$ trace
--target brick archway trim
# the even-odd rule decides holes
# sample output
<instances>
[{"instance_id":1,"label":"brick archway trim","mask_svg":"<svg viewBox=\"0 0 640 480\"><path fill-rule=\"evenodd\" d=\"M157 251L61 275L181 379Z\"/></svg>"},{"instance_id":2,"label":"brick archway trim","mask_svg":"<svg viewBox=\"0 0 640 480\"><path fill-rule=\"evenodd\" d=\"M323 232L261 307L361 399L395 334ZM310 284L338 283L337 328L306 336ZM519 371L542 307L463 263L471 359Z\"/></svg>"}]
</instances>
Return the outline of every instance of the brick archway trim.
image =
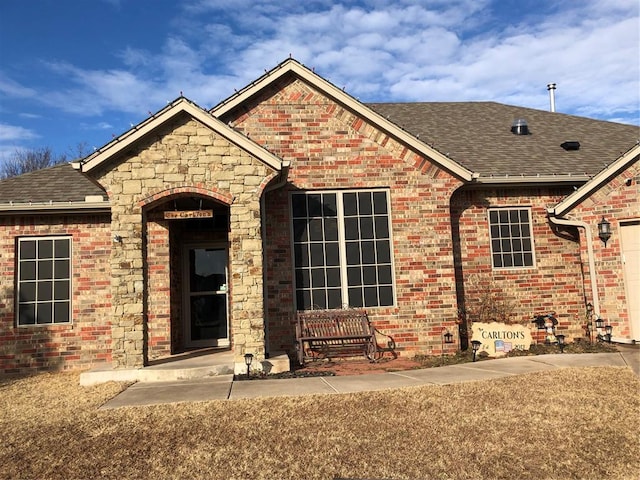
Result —
<instances>
[{"instance_id":1,"label":"brick archway trim","mask_svg":"<svg viewBox=\"0 0 640 480\"><path fill-rule=\"evenodd\" d=\"M195 185L191 185L189 186L178 186L160 190L149 195L138 202L138 206L145 207L171 196L183 194L195 194L213 198L229 206L234 202L234 196L226 192L219 191L214 187L206 187Z\"/></svg>"}]
</instances>

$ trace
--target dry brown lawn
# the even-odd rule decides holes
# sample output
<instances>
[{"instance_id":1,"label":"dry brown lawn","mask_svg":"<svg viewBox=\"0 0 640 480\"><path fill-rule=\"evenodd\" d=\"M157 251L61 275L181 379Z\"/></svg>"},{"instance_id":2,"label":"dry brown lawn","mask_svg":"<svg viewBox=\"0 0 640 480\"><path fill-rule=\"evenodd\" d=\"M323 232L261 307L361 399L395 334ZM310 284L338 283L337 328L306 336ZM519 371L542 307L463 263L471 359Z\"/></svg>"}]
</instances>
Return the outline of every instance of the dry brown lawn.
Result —
<instances>
[{"instance_id":1,"label":"dry brown lawn","mask_svg":"<svg viewBox=\"0 0 640 480\"><path fill-rule=\"evenodd\" d=\"M584 368L552 371L483 382L444 386L431 386L371 393L271 398L140 407L98 411L98 407L121 390L122 385L110 384L88 388L78 386L78 375L50 374L0 383L0 478L67 479L81 478L228 479L330 479L334 478L401 479L640 479L640 380L627 368Z\"/></svg>"}]
</instances>

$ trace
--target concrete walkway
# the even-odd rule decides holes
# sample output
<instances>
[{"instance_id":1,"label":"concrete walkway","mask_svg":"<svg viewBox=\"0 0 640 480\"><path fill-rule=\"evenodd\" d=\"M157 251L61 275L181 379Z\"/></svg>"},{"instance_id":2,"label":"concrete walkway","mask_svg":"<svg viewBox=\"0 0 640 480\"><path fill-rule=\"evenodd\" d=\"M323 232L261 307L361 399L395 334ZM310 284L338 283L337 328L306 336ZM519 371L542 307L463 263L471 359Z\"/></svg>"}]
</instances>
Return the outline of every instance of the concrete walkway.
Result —
<instances>
[{"instance_id":1,"label":"concrete walkway","mask_svg":"<svg viewBox=\"0 0 640 480\"><path fill-rule=\"evenodd\" d=\"M231 374L195 379L153 383L141 382L134 384L105 404L102 409L170 403L218 400L232 400L248 398L362 392L425 385L439 385L493 379L569 367L629 367L640 377L640 349L636 345L620 349L620 353L574 354L557 354L506 358L433 368L384 373L344 376L314 377L286 379L272 379L245 381L234 381Z\"/></svg>"}]
</instances>

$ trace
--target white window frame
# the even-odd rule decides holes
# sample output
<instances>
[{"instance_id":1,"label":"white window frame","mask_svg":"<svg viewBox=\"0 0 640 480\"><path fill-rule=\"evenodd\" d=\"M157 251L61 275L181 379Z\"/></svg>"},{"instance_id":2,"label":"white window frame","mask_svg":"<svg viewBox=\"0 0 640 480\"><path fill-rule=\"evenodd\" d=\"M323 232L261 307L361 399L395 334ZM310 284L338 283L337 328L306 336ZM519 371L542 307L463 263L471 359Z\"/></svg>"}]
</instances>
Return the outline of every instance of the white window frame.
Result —
<instances>
[{"instance_id":1,"label":"white window frame","mask_svg":"<svg viewBox=\"0 0 640 480\"><path fill-rule=\"evenodd\" d=\"M391 198L390 190L385 188L365 188L361 189L293 191L289 193L290 231L290 235L294 297L294 302L296 309L300 308L298 304L298 289L296 273L295 245L293 207L293 197L299 195L336 194L338 242L339 254L340 284L342 303L341 308L347 308L354 305L349 305L349 287L347 271L348 266L347 262L344 207L343 196L350 193L372 193L381 192L385 193L387 206L386 216L387 220L391 276L391 296L392 300L390 305L382 305L364 306L360 308L392 308L396 306L396 284L393 245ZM376 287L384 286L388 284L375 283ZM385 265L385 263L377 263L373 265ZM316 306L311 304L311 308L319 308Z\"/></svg>"},{"instance_id":2,"label":"white window frame","mask_svg":"<svg viewBox=\"0 0 640 480\"><path fill-rule=\"evenodd\" d=\"M490 208L487 211L487 220L491 258L492 269L501 271L510 270L535 269L536 265L535 245L533 227L533 221L530 206L505 206ZM492 211L499 214L504 211L508 212L509 217L508 226L511 232L511 227L516 224L511 222L511 211L526 211L528 216L528 221L529 235L514 236L510 233L508 237L499 236L498 238L494 238L491 231L492 227L491 216ZM504 261L505 255L511 255L512 262L513 264L514 254L519 252L511 248L510 252L498 251L494 251L493 241L496 240L500 241L509 239L512 246L515 239L521 241L525 238L528 238L530 242L530 250L525 250L521 249L519 253L531 255L531 265L527 265L495 266L494 255L500 255ZM519 219L518 225L526 224ZM498 228L504 224L497 223Z\"/></svg>"},{"instance_id":3,"label":"white window frame","mask_svg":"<svg viewBox=\"0 0 640 480\"><path fill-rule=\"evenodd\" d=\"M16 271L15 320L17 326L21 328L38 327L56 325L68 325L72 323L73 314L72 295L73 271L73 244L72 237L68 235L51 235L44 236L18 237L16 245L16 259L17 267ZM55 321L55 306L56 300L68 303L68 318L64 321ZM40 242L49 240L53 242L52 258L39 258ZM34 323L21 323L21 314L22 308L27 305L34 305ZM36 242L36 253L34 259L23 258L21 246L27 242ZM40 305L51 305L51 322L38 322L38 309ZM56 299L55 280L68 282L68 288L65 299ZM68 276L56 278L56 260L68 260ZM22 301L20 297L22 288L33 282L35 300ZM68 257L56 256L55 241L64 240L68 242ZM38 290L43 287L44 282L51 282L51 298L47 300L38 300ZM35 279L22 279L22 272L28 262L35 262ZM51 261L51 278L42 278L39 272L40 262Z\"/></svg>"}]
</instances>

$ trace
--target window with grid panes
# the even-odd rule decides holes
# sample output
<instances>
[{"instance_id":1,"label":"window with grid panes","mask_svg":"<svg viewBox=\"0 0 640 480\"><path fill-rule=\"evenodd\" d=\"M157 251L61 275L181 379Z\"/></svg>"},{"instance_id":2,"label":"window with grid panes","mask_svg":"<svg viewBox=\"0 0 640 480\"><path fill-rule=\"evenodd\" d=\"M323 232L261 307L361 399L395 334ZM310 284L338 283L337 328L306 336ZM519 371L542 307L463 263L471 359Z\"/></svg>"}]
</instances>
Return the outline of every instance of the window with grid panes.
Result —
<instances>
[{"instance_id":1,"label":"window with grid panes","mask_svg":"<svg viewBox=\"0 0 640 480\"><path fill-rule=\"evenodd\" d=\"M533 267L535 264L533 238L531 224L531 214L529 208L505 208L501 209L492 209L488 210L492 258L492 266L496 269Z\"/></svg>"},{"instance_id":2,"label":"window with grid panes","mask_svg":"<svg viewBox=\"0 0 640 480\"><path fill-rule=\"evenodd\" d=\"M17 324L21 326L66 323L71 322L71 237L30 237L18 239Z\"/></svg>"},{"instance_id":3,"label":"window with grid panes","mask_svg":"<svg viewBox=\"0 0 640 480\"><path fill-rule=\"evenodd\" d=\"M341 191L332 192L294 193L291 198L293 230L293 243L297 310L351 307L373 307L394 305L394 300L388 196L387 191Z\"/></svg>"}]
</instances>

